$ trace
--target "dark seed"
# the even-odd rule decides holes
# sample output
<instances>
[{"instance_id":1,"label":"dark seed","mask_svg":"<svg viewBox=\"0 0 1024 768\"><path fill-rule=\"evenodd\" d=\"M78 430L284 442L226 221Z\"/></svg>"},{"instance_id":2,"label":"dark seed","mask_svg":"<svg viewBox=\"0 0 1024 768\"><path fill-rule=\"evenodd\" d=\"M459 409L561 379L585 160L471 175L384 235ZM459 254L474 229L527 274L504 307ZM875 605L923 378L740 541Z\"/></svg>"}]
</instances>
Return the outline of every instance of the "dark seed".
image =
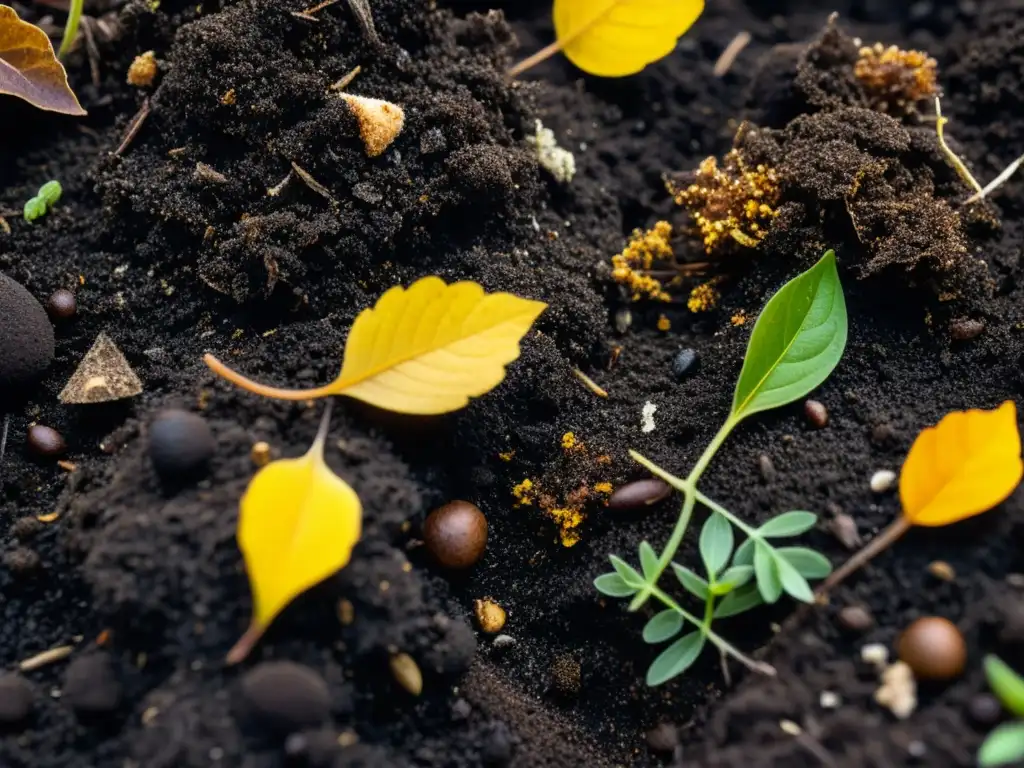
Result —
<instances>
[{"instance_id":1,"label":"dark seed","mask_svg":"<svg viewBox=\"0 0 1024 768\"><path fill-rule=\"evenodd\" d=\"M679 744L679 738L678 729L673 725L669 723L662 723L647 732L646 737L647 744L652 751L659 753L673 753Z\"/></svg>"},{"instance_id":2,"label":"dark seed","mask_svg":"<svg viewBox=\"0 0 1024 768\"><path fill-rule=\"evenodd\" d=\"M953 339L961 341L969 340L978 337L985 329L985 323L979 320L965 318L961 318L953 321L950 326L950 333Z\"/></svg>"},{"instance_id":3,"label":"dark seed","mask_svg":"<svg viewBox=\"0 0 1024 768\"><path fill-rule=\"evenodd\" d=\"M43 375L53 360L55 343L53 328L43 308L23 285L0 273L0 378L0 402L7 393L19 392Z\"/></svg>"},{"instance_id":4,"label":"dark seed","mask_svg":"<svg viewBox=\"0 0 1024 768\"><path fill-rule=\"evenodd\" d=\"M149 436L149 451L155 470L164 482L196 480L205 474L216 447L214 436L206 420L199 415L182 410L171 409L159 412L150 425Z\"/></svg>"},{"instance_id":5,"label":"dark seed","mask_svg":"<svg viewBox=\"0 0 1024 768\"><path fill-rule=\"evenodd\" d=\"M827 409L821 402L814 400L807 400L804 404L804 410L805 416L810 424L814 427L818 429L825 427L828 423L829 417Z\"/></svg>"},{"instance_id":6,"label":"dark seed","mask_svg":"<svg viewBox=\"0 0 1024 768\"><path fill-rule=\"evenodd\" d=\"M695 350L688 348L684 348L677 353L673 359L672 364L672 373L678 379L682 379L696 371L698 359L698 355Z\"/></svg>"},{"instance_id":7,"label":"dark seed","mask_svg":"<svg viewBox=\"0 0 1024 768\"><path fill-rule=\"evenodd\" d=\"M482 557L487 543L488 527L486 518L479 508L467 501L456 500L448 503L430 513L423 525L423 536L427 549L438 564L448 569L463 569L471 567Z\"/></svg>"},{"instance_id":8,"label":"dark seed","mask_svg":"<svg viewBox=\"0 0 1024 768\"><path fill-rule=\"evenodd\" d=\"M859 533L856 523L852 517L844 513L839 513L833 517L829 523L829 527L832 533L843 546L850 550L856 549L862 544L862 539Z\"/></svg>"},{"instance_id":9,"label":"dark seed","mask_svg":"<svg viewBox=\"0 0 1024 768\"><path fill-rule=\"evenodd\" d=\"M668 497L672 491L672 487L664 481L658 478L650 478L632 482L622 486L615 490L609 498L607 505L609 509L618 510L627 510L655 504Z\"/></svg>"},{"instance_id":10,"label":"dark seed","mask_svg":"<svg viewBox=\"0 0 1024 768\"><path fill-rule=\"evenodd\" d=\"M581 687L581 667L578 661L567 655L559 655L554 660L551 667L551 676L554 689L559 694L566 697L573 697L579 694Z\"/></svg>"},{"instance_id":11,"label":"dark seed","mask_svg":"<svg viewBox=\"0 0 1024 768\"><path fill-rule=\"evenodd\" d=\"M264 728L281 736L317 726L327 721L330 711L330 693L322 677L311 668L289 661L272 661L259 664L243 676L240 686L246 714L256 727Z\"/></svg>"},{"instance_id":12,"label":"dark seed","mask_svg":"<svg viewBox=\"0 0 1024 768\"><path fill-rule=\"evenodd\" d=\"M992 726L1001 719L1003 711L1002 705L994 695L986 693L974 695L969 701L967 707L969 719L976 725L986 729Z\"/></svg>"},{"instance_id":13,"label":"dark seed","mask_svg":"<svg viewBox=\"0 0 1024 768\"><path fill-rule=\"evenodd\" d=\"M71 291L64 289L59 289L51 295L46 305L46 310L51 319L55 321L69 319L75 315L77 311L77 301L75 295Z\"/></svg>"},{"instance_id":14,"label":"dark seed","mask_svg":"<svg viewBox=\"0 0 1024 768\"><path fill-rule=\"evenodd\" d=\"M761 454L758 459L758 466L763 481L769 484L775 481L777 474L775 466L770 457L766 454Z\"/></svg>"},{"instance_id":15,"label":"dark seed","mask_svg":"<svg viewBox=\"0 0 1024 768\"><path fill-rule=\"evenodd\" d=\"M121 687L111 658L107 653L99 652L79 657L72 661L66 670L63 689L63 698L79 716L91 716L107 714L117 709L121 699Z\"/></svg>"},{"instance_id":16,"label":"dark seed","mask_svg":"<svg viewBox=\"0 0 1024 768\"><path fill-rule=\"evenodd\" d=\"M840 610L837 617L840 625L845 629L850 631L863 633L871 629L874 625L874 619L868 610L860 606L846 606Z\"/></svg>"},{"instance_id":17,"label":"dark seed","mask_svg":"<svg viewBox=\"0 0 1024 768\"><path fill-rule=\"evenodd\" d=\"M27 434L27 446L30 452L38 458L57 458L65 452L67 446L65 440L59 432L47 426L37 424L30 427Z\"/></svg>"},{"instance_id":18,"label":"dark seed","mask_svg":"<svg viewBox=\"0 0 1024 768\"><path fill-rule=\"evenodd\" d=\"M28 717L32 710L33 704L33 692L31 686L23 677L14 673L0 675L0 725L9 726L20 724Z\"/></svg>"},{"instance_id":19,"label":"dark seed","mask_svg":"<svg viewBox=\"0 0 1024 768\"><path fill-rule=\"evenodd\" d=\"M913 622L900 636L897 642L897 650L899 658L909 665L918 679L945 680L957 677L963 672L967 657L967 648L963 636L954 624L946 619L939 617L924 617Z\"/></svg>"}]
</instances>

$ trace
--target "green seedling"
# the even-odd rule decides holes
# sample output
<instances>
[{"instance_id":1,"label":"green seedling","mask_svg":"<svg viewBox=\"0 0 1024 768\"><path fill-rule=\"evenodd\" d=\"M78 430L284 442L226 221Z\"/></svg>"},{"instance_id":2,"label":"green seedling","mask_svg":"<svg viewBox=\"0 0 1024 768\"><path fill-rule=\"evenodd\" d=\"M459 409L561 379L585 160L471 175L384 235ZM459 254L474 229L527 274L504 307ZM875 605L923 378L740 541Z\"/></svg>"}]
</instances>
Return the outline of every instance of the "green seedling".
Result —
<instances>
[{"instance_id":1,"label":"green seedling","mask_svg":"<svg viewBox=\"0 0 1024 768\"><path fill-rule=\"evenodd\" d=\"M1024 758L1024 679L1006 664L994 655L987 655L984 661L985 673L992 691L1007 710L1023 720L1002 724L989 734L978 753L978 764L984 768L1016 763Z\"/></svg>"},{"instance_id":2,"label":"green seedling","mask_svg":"<svg viewBox=\"0 0 1024 768\"><path fill-rule=\"evenodd\" d=\"M76 37L82 14L84 4L84 0L70 0L69 11L67 20L58 54L58 59L64 59L67 54L70 50Z\"/></svg>"},{"instance_id":3,"label":"green seedling","mask_svg":"<svg viewBox=\"0 0 1024 768\"><path fill-rule=\"evenodd\" d=\"M36 196L27 201L24 207L24 218L26 222L32 222L46 214L59 200L62 194L62 187L58 181L52 180L45 183L38 191Z\"/></svg>"},{"instance_id":4,"label":"green seedling","mask_svg":"<svg viewBox=\"0 0 1024 768\"><path fill-rule=\"evenodd\" d=\"M773 541L798 535L814 527L817 515L803 511L785 512L755 528L698 490L697 483L725 439L740 422L751 415L790 403L814 390L830 375L842 356L847 338L847 314L834 253L830 250L815 265L783 286L766 304L751 335L729 415L686 478L678 478L632 450L631 457L684 494L684 502L676 525L660 556L646 540L639 545L639 571L617 556L610 557L614 570L598 577L594 583L599 591L612 597L633 598L628 609L635 612L653 596L666 607L643 628L644 641L654 644L672 640L687 627L690 631L675 641L654 660L647 673L647 685L658 685L678 676L694 663L708 641L753 670L774 675L773 667L750 659L711 629L714 620L738 614L763 603L776 603L784 593L809 604L815 600L807 579L825 578L832 569L827 558L805 547L777 547ZM711 511L698 538L704 576L673 561L698 502ZM689 612L657 584L669 565L686 592L704 604L701 616ZM735 530L747 537L735 548Z\"/></svg>"}]
</instances>

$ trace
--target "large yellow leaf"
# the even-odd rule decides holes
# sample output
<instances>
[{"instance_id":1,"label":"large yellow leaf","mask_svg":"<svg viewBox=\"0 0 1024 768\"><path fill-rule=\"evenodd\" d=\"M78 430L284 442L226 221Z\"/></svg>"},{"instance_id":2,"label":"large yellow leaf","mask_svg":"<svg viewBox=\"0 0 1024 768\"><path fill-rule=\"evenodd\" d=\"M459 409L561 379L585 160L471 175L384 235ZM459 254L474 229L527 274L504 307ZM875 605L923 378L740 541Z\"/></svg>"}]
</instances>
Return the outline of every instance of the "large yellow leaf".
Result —
<instances>
[{"instance_id":1,"label":"large yellow leaf","mask_svg":"<svg viewBox=\"0 0 1024 768\"><path fill-rule=\"evenodd\" d=\"M1014 402L1008 401L993 411L971 410L948 413L936 426L923 430L915 441L904 463L900 478L900 494L904 515L911 524L923 526L942 526L985 512L1007 498L1020 482L1024 468L1021 459L1021 444Z\"/></svg>"},{"instance_id":2,"label":"large yellow leaf","mask_svg":"<svg viewBox=\"0 0 1024 768\"><path fill-rule=\"evenodd\" d=\"M77 116L86 114L69 85L65 70L56 57L47 35L39 28L20 19L14 9L8 5L0 5L0 94L9 94L22 99L41 109Z\"/></svg>"},{"instance_id":3,"label":"large yellow leaf","mask_svg":"<svg viewBox=\"0 0 1024 768\"><path fill-rule=\"evenodd\" d=\"M662 58L673 51L678 40L700 16L704 7L704 0L555 0L553 12L556 36L566 56L579 68L591 74L610 77L626 76L641 71L645 66Z\"/></svg>"},{"instance_id":4,"label":"large yellow leaf","mask_svg":"<svg viewBox=\"0 0 1024 768\"><path fill-rule=\"evenodd\" d=\"M446 285L439 277L425 277L406 289L399 286L389 289L371 309L364 310L355 321L347 339L341 374L332 384L310 390L288 390L264 386L239 375L208 354L205 362L217 373L245 389L267 397L295 400L344 394L385 409L410 414L441 414L465 407L470 397L482 395L503 381L506 365L520 356L519 342L547 304L504 293L486 294L481 286L470 281Z\"/></svg>"},{"instance_id":5,"label":"large yellow leaf","mask_svg":"<svg viewBox=\"0 0 1024 768\"><path fill-rule=\"evenodd\" d=\"M353 489L327 467L322 454L331 410L328 406L315 442L308 452L300 458L278 460L267 465L256 474L242 498L237 536L245 560L254 602L253 618L249 629L228 654L228 663L236 663L245 657L272 621L296 596L335 573L347 564L354 546L361 536L362 504Z\"/></svg>"}]
</instances>

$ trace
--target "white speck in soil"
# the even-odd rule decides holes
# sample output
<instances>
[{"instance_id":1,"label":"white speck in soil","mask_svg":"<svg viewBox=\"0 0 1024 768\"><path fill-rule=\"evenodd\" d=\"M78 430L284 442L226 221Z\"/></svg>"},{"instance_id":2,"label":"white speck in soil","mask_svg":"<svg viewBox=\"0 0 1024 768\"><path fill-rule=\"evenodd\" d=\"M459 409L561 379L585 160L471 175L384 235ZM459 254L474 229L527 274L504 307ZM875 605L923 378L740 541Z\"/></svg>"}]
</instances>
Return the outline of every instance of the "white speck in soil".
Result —
<instances>
[{"instance_id":1,"label":"white speck in soil","mask_svg":"<svg viewBox=\"0 0 1024 768\"><path fill-rule=\"evenodd\" d=\"M896 473L890 470L878 470L872 476L870 480L870 487L872 491L879 494L884 493L892 488L897 478Z\"/></svg>"},{"instance_id":2,"label":"white speck in soil","mask_svg":"<svg viewBox=\"0 0 1024 768\"><path fill-rule=\"evenodd\" d=\"M657 405L647 400L642 408L641 419L641 431L646 434L654 431L656 427L654 419L654 415L657 409Z\"/></svg>"}]
</instances>

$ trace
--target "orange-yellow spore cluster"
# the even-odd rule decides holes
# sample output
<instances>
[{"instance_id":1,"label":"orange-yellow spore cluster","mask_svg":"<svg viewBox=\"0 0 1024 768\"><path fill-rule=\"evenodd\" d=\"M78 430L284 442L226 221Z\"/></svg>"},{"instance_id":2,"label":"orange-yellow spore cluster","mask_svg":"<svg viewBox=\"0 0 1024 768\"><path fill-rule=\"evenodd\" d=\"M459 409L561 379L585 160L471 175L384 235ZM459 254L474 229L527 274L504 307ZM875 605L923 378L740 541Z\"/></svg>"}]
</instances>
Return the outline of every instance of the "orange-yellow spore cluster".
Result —
<instances>
[{"instance_id":1,"label":"orange-yellow spore cluster","mask_svg":"<svg viewBox=\"0 0 1024 768\"><path fill-rule=\"evenodd\" d=\"M777 173L774 169L760 164L752 168L746 165L736 149L726 154L720 167L715 157L707 157L698 168L695 181L685 189L673 190L676 203L688 209L693 217L707 253L712 254L731 239L747 247L755 247L765 235L769 224L776 215L780 193Z\"/></svg>"},{"instance_id":2,"label":"orange-yellow spore cluster","mask_svg":"<svg viewBox=\"0 0 1024 768\"><path fill-rule=\"evenodd\" d=\"M884 47L880 42L873 46L861 48L853 71L865 89L875 108L883 112L904 111L920 100L936 95L937 90L937 62L924 52L915 50L903 50L895 46Z\"/></svg>"},{"instance_id":3,"label":"orange-yellow spore cluster","mask_svg":"<svg viewBox=\"0 0 1024 768\"><path fill-rule=\"evenodd\" d=\"M691 291L687 304L689 310L695 313L700 312L709 311L715 307L720 297L719 292L714 288L713 280L696 286Z\"/></svg>"},{"instance_id":4,"label":"orange-yellow spore cluster","mask_svg":"<svg viewBox=\"0 0 1024 768\"><path fill-rule=\"evenodd\" d=\"M661 301L670 301L670 297L659 280L643 272L650 271L657 262L673 261L674 256L670 241L672 233L672 227L667 221L658 221L653 228L645 232L638 229L633 232L630 242L622 252L612 257L612 279L628 289L634 301L646 298Z\"/></svg>"}]
</instances>

